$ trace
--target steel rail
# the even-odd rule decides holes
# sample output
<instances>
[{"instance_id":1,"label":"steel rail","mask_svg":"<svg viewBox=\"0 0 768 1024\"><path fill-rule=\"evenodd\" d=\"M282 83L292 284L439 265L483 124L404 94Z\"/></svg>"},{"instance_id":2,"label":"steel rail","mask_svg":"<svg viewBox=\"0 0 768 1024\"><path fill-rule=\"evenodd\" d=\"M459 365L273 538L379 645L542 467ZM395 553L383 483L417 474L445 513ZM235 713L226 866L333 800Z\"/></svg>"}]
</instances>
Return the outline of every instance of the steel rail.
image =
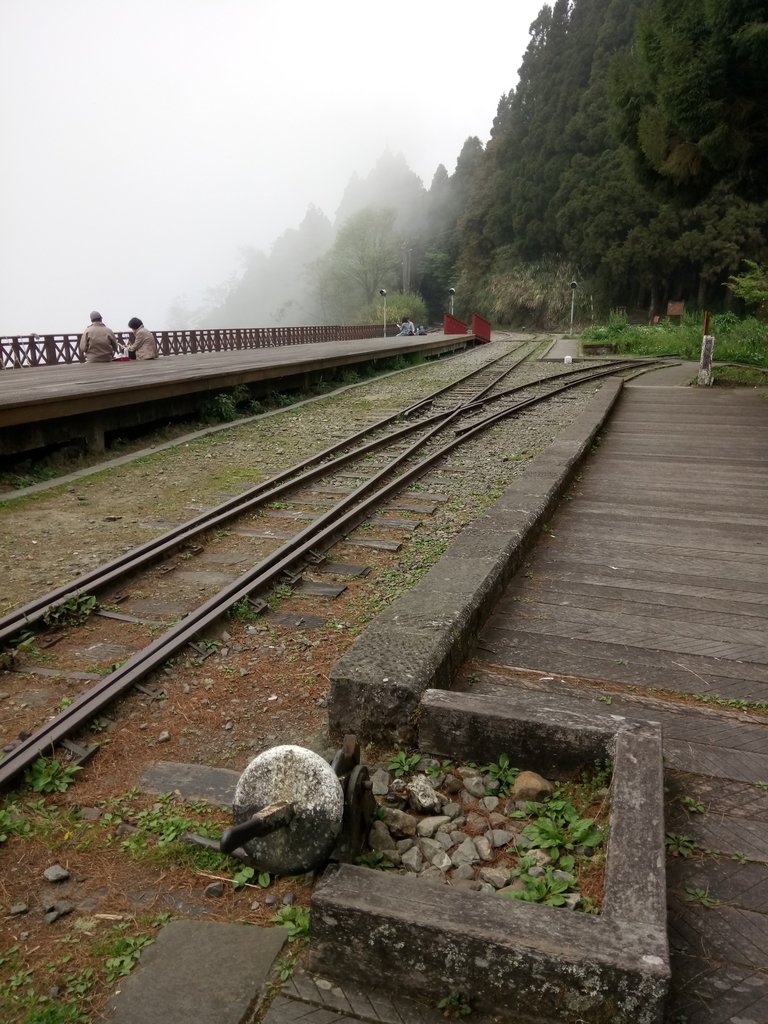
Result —
<instances>
[{"instance_id":1,"label":"steel rail","mask_svg":"<svg viewBox=\"0 0 768 1024\"><path fill-rule=\"evenodd\" d=\"M491 401L511 396L517 391L547 383L549 381L570 377L579 374L583 375L562 386L558 391L565 391L571 387L617 373L637 364L637 359L629 359L616 362L609 367L600 367L586 370L582 368L540 380L519 388L510 389L479 402L472 401L463 407L462 411L465 415L475 409L481 409ZM488 418L489 423L505 418L505 410ZM473 428L469 426L461 429L456 433L464 433ZM648 366L659 360L652 360L644 365ZM543 397L550 397L556 392L549 392ZM523 407L527 403L523 402L519 407Z\"/></svg>"},{"instance_id":2,"label":"steel rail","mask_svg":"<svg viewBox=\"0 0 768 1024\"><path fill-rule=\"evenodd\" d=\"M486 393L528 357L524 355L477 393L486 397L481 400L474 396L450 409L440 411L393 431L334 458L334 453L388 425L402 417L402 412L395 413L344 439L314 456L264 481L247 491L145 543L22 606L0 619L0 643L7 642L20 632L40 622L49 609L76 595L86 592L97 593L133 573L155 563L196 538L202 533L221 526L233 518L242 515L322 476L433 423L445 420L456 410L468 410L485 402L499 400L515 393L551 381L553 376L522 384L493 396ZM482 372L509 355L505 354L454 383L453 388ZM582 367L555 376L560 377L586 373Z\"/></svg>"},{"instance_id":3,"label":"steel rail","mask_svg":"<svg viewBox=\"0 0 768 1024\"><path fill-rule=\"evenodd\" d=\"M472 398L452 408L414 422L326 462L318 461L329 453L349 444L348 438L321 453L269 479L211 510L124 554L117 559L102 565L19 608L0 620L0 642L6 642L18 633L42 620L49 609L86 590L97 593L128 575L155 563L196 538L202 533L218 527L235 517L283 496L288 492L367 455L435 422L446 421L456 411L466 412L558 378L577 375L586 380L594 378L596 371L579 368L551 377L543 378L488 396L487 391L519 364L520 360L478 393L486 395L485 399ZM355 439L367 436L401 416L398 412L351 436ZM636 360L626 360L610 365L612 373L626 364L636 365ZM297 475L297 470L308 464L315 466Z\"/></svg>"},{"instance_id":4,"label":"steel rail","mask_svg":"<svg viewBox=\"0 0 768 1024\"><path fill-rule=\"evenodd\" d=\"M464 381L460 381L453 384L447 385L402 411L402 416L409 416L432 403L447 392L459 386ZM500 380L507 376L531 355L533 349L518 358L507 370L503 371L484 389L480 391L476 398L480 397L494 386ZM499 359L489 363L479 372L484 372L508 356L506 354Z\"/></svg>"},{"instance_id":5,"label":"steel rail","mask_svg":"<svg viewBox=\"0 0 768 1024\"><path fill-rule=\"evenodd\" d=\"M427 437L421 438L393 461L252 568L130 658L101 683L77 697L62 713L38 729L0 762L0 786L5 785L33 762L35 758L82 725L134 684L138 682L221 617L232 606L258 589L263 589L318 548L327 549L367 516L369 509L380 504L467 440L499 421L581 384L617 372L612 366L592 373L581 380L571 380L544 394L525 399L474 424L465 431L457 432L453 439L373 492L368 493L447 425L443 423L434 426ZM463 414L462 408L449 413L449 421Z\"/></svg>"},{"instance_id":6,"label":"steel rail","mask_svg":"<svg viewBox=\"0 0 768 1024\"><path fill-rule=\"evenodd\" d=\"M353 450L296 475L296 465L242 494L141 546L38 598L0 620L0 642L7 641L21 631L39 622L50 608L88 589L97 593L128 575L155 563L205 532L222 525L232 519L270 501L278 499L291 491L416 431L448 419L456 412L469 412L486 404L565 376L579 376L577 383L594 378L597 370L578 368L565 373L532 381L481 399L474 397L448 410L444 410L371 441ZM399 417L399 413L374 424L353 436L363 437ZM636 360L624 360L610 365L609 372L615 372L627 364L636 366ZM479 393L485 393L505 376L506 371ZM349 443L346 439L331 447L335 450ZM316 462L325 452L299 465Z\"/></svg>"},{"instance_id":7,"label":"steel rail","mask_svg":"<svg viewBox=\"0 0 768 1024\"><path fill-rule=\"evenodd\" d=\"M283 494L285 490L312 480L311 467L316 467L315 476L326 472L334 466L342 466L374 449L365 446L334 461L327 461L350 445L384 428L414 410L413 406L391 414L344 438L318 453L286 469L227 501L167 531L162 535L136 547L16 609L0 618L0 643L6 642L20 632L39 622L50 608L80 593L103 589L127 575L158 561L206 531L218 527L230 519ZM434 393L439 396L483 373L498 362L510 357L505 353ZM426 419L369 444L381 447L400 434L404 434L423 426ZM517 367L528 355L522 355L499 379ZM279 485L284 483L288 486L281 489ZM431 401L431 395L423 403Z\"/></svg>"}]
</instances>

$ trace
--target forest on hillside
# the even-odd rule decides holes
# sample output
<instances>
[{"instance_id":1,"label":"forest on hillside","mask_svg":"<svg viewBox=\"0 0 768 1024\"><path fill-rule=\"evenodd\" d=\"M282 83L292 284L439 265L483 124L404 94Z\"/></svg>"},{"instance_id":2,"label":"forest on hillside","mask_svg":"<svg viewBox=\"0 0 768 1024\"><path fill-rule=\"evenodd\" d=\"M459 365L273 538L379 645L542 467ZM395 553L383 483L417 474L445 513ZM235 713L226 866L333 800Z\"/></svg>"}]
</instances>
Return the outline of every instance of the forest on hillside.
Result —
<instances>
[{"instance_id":1,"label":"forest on hillside","mask_svg":"<svg viewBox=\"0 0 768 1024\"><path fill-rule=\"evenodd\" d=\"M498 323L546 326L563 324L572 279L577 282L578 316L584 323L613 308L663 314L669 300L683 300L691 306L727 309L740 303L726 283L749 260L764 266L768 256L768 0L558 0L543 7L533 25L516 86L500 98L488 142L467 138L451 175L441 164L427 189L401 156L386 152L368 178L350 180L334 222L312 207L298 229L284 232L269 254L249 253L242 274L201 321L207 326L358 322L381 318L379 288L388 289L391 314L438 321L446 307L448 287L455 287L457 315L476 309Z\"/></svg>"}]
</instances>

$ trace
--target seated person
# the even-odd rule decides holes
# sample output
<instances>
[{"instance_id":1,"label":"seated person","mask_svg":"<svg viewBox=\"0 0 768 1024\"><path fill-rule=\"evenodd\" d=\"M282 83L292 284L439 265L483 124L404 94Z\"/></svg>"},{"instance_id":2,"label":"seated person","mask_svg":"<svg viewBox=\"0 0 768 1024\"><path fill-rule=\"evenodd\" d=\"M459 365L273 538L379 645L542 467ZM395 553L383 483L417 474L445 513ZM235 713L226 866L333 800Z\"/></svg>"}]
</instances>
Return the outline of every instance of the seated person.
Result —
<instances>
[{"instance_id":1,"label":"seated person","mask_svg":"<svg viewBox=\"0 0 768 1024\"><path fill-rule=\"evenodd\" d=\"M152 333L144 327L143 322L137 317L132 317L128 324L133 334L133 339L129 341L126 347L130 357L139 360L149 360L156 359L158 354L156 342Z\"/></svg>"},{"instance_id":2,"label":"seated person","mask_svg":"<svg viewBox=\"0 0 768 1024\"><path fill-rule=\"evenodd\" d=\"M400 330L398 336L410 336L415 334L415 328L413 322L407 316L400 325L399 323Z\"/></svg>"},{"instance_id":3,"label":"seated person","mask_svg":"<svg viewBox=\"0 0 768 1024\"><path fill-rule=\"evenodd\" d=\"M90 315L90 326L84 331L80 340L79 349L87 362L111 362L114 354L118 351L118 341L113 332L105 325L99 312L93 311Z\"/></svg>"}]
</instances>

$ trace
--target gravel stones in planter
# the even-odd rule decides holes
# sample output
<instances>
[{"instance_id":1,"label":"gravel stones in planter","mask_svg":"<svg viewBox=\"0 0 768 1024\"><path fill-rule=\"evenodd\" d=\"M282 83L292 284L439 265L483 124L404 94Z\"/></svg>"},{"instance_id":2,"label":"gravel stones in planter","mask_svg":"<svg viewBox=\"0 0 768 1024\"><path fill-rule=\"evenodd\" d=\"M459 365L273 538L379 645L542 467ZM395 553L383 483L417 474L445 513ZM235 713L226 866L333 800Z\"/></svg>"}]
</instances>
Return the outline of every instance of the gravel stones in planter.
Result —
<instances>
[{"instance_id":1,"label":"gravel stones in planter","mask_svg":"<svg viewBox=\"0 0 768 1024\"><path fill-rule=\"evenodd\" d=\"M442 806L442 801L440 796L432 786L428 777L424 775L416 775L407 786L407 792L410 805L417 813L427 814L439 812Z\"/></svg>"},{"instance_id":2,"label":"gravel stones in planter","mask_svg":"<svg viewBox=\"0 0 768 1024\"><path fill-rule=\"evenodd\" d=\"M487 796L487 790L500 784L492 774L473 767L440 768L439 762L423 759L422 764L433 769L433 774L415 773L405 780L401 778L390 779L387 789L380 793L380 819L374 822L369 835L370 849L380 856L368 866L400 867L401 871L431 882L445 883L469 891L492 893L503 890L505 896L524 892L534 878L561 883L557 903L574 910L581 904L581 894L575 890L575 876L564 870L547 871L555 858L544 849L536 848L529 837L521 833L527 822L520 817L519 809L545 805L526 802L523 798L526 794L537 801L553 793L553 784L536 772L520 772L509 797ZM380 781L380 790L388 773L379 768L372 776ZM407 800L405 808L391 806L392 801Z\"/></svg>"},{"instance_id":3,"label":"gravel stones in planter","mask_svg":"<svg viewBox=\"0 0 768 1024\"><path fill-rule=\"evenodd\" d=\"M553 785L537 773L529 771L522 771L515 781L511 793L512 800L523 802L528 801L538 802L551 795L553 791Z\"/></svg>"}]
</instances>

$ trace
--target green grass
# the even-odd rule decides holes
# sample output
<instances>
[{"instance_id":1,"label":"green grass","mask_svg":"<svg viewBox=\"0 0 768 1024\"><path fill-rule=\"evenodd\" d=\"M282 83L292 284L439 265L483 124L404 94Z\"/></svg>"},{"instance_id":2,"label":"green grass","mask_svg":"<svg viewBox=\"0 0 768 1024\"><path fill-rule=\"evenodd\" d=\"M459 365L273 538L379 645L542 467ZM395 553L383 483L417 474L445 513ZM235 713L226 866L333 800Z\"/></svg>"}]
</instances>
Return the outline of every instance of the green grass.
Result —
<instances>
[{"instance_id":1,"label":"green grass","mask_svg":"<svg viewBox=\"0 0 768 1024\"><path fill-rule=\"evenodd\" d=\"M696 312L685 314L680 325L664 321L654 326L631 325L623 314L612 313L607 324L588 328L581 334L582 342L612 342L617 354L625 353L650 356L670 356L695 361L699 361L703 329L703 314ZM715 337L714 359L719 362L735 362L758 366L768 366L768 326L754 317L740 318L730 313L716 314L711 318L710 331Z\"/></svg>"},{"instance_id":2,"label":"green grass","mask_svg":"<svg viewBox=\"0 0 768 1024\"><path fill-rule=\"evenodd\" d=\"M713 383L717 386L734 387L738 386L759 387L768 388L768 369L753 367L726 365L717 365L713 371Z\"/></svg>"}]
</instances>

